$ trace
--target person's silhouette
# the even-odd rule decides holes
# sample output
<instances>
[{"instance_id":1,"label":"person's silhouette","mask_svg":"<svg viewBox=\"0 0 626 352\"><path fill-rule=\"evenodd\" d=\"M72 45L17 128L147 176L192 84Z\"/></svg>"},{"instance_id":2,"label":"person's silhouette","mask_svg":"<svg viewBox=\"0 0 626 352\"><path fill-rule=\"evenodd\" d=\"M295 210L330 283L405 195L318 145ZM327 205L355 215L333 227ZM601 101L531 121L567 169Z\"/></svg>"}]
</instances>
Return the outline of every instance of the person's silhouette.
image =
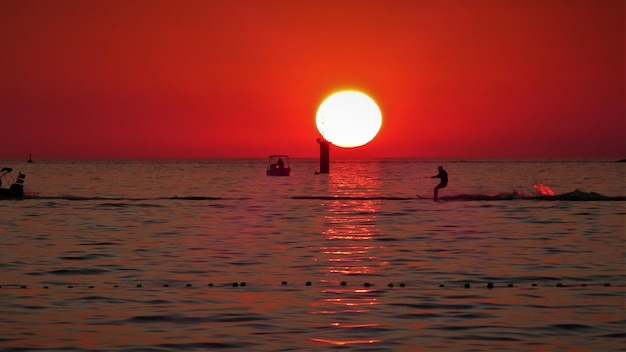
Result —
<instances>
[{"instance_id":1,"label":"person's silhouette","mask_svg":"<svg viewBox=\"0 0 626 352\"><path fill-rule=\"evenodd\" d=\"M437 175L430 177L433 178L438 178L441 180L439 184L434 188L434 196L433 200L436 201L438 200L438 190L447 186L448 180L448 175L447 173L442 166L439 166L438 169L439 171Z\"/></svg>"},{"instance_id":2,"label":"person's silhouette","mask_svg":"<svg viewBox=\"0 0 626 352\"><path fill-rule=\"evenodd\" d=\"M284 160L283 162L282 158L279 158L277 162L278 166L279 170L280 169L284 168Z\"/></svg>"}]
</instances>

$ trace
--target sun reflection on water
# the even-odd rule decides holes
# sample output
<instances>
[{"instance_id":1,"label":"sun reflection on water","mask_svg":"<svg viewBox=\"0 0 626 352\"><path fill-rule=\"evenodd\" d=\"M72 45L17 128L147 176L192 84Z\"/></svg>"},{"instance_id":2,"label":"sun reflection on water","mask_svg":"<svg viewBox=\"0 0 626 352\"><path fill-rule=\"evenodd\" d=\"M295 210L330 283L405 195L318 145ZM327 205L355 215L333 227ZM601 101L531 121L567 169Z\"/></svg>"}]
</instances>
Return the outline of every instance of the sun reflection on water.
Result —
<instances>
[{"instance_id":1,"label":"sun reflection on water","mask_svg":"<svg viewBox=\"0 0 626 352\"><path fill-rule=\"evenodd\" d=\"M325 263L320 270L321 281L324 285L321 301L311 302L312 310L309 314L327 317L329 330L323 330L329 335L310 340L335 346L378 343L382 341L368 334L375 334L375 329L381 327L378 322L372 321L371 310L380 303L376 287L368 287L367 279L381 275L381 270L388 263L378 254L382 246L375 242L380 233L377 223L377 215L381 207L381 199L357 199L374 195L380 189L377 165L367 164L363 169L341 170L331 175L328 181L329 195L346 197L349 199L321 200L321 207L326 210L322 220L323 227L321 233L325 238L324 245L319 247L320 262ZM334 334L341 335L342 339L332 339ZM354 339L345 339L346 333L350 336L354 335Z\"/></svg>"}]
</instances>

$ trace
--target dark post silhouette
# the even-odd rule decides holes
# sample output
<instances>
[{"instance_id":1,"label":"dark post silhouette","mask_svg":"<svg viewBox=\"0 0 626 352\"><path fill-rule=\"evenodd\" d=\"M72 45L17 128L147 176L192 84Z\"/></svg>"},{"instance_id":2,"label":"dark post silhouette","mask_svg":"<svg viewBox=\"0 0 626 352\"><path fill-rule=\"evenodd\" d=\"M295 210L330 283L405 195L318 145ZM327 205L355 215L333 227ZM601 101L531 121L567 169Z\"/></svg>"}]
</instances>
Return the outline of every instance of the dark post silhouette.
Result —
<instances>
[{"instance_id":1,"label":"dark post silhouette","mask_svg":"<svg viewBox=\"0 0 626 352\"><path fill-rule=\"evenodd\" d=\"M329 173L329 142L328 142L322 138L318 138L317 141L320 145L320 169L319 174L325 173Z\"/></svg>"}]
</instances>

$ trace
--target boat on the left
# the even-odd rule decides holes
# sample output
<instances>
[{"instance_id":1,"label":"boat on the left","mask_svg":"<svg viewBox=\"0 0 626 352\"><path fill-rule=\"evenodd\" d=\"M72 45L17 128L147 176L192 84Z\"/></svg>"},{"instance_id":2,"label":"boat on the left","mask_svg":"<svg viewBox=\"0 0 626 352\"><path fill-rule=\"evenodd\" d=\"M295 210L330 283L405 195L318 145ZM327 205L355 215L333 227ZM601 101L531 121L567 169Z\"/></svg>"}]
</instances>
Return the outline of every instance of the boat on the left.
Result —
<instances>
[{"instance_id":1,"label":"boat on the left","mask_svg":"<svg viewBox=\"0 0 626 352\"><path fill-rule=\"evenodd\" d=\"M13 168L5 167L0 170L0 198L7 198L22 197L24 194L24 180L26 175L21 172L18 172L18 175L14 182L12 175Z\"/></svg>"}]
</instances>

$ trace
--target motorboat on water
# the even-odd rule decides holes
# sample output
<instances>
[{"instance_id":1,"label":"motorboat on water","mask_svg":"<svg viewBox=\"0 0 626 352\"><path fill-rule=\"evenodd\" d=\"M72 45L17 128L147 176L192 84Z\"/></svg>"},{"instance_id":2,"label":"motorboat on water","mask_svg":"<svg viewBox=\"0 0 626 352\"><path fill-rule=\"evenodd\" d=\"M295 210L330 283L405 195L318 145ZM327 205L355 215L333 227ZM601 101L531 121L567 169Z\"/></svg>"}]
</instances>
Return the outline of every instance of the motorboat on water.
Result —
<instances>
[{"instance_id":1,"label":"motorboat on water","mask_svg":"<svg viewBox=\"0 0 626 352\"><path fill-rule=\"evenodd\" d=\"M9 198L22 197L24 194L24 185L25 174L18 172L18 175L14 182L11 172L12 173L13 169L11 168L5 167L0 170L0 198Z\"/></svg>"},{"instance_id":2,"label":"motorboat on water","mask_svg":"<svg viewBox=\"0 0 626 352\"><path fill-rule=\"evenodd\" d=\"M290 161L288 155L269 155L268 162L266 174L269 176L290 176Z\"/></svg>"}]
</instances>

